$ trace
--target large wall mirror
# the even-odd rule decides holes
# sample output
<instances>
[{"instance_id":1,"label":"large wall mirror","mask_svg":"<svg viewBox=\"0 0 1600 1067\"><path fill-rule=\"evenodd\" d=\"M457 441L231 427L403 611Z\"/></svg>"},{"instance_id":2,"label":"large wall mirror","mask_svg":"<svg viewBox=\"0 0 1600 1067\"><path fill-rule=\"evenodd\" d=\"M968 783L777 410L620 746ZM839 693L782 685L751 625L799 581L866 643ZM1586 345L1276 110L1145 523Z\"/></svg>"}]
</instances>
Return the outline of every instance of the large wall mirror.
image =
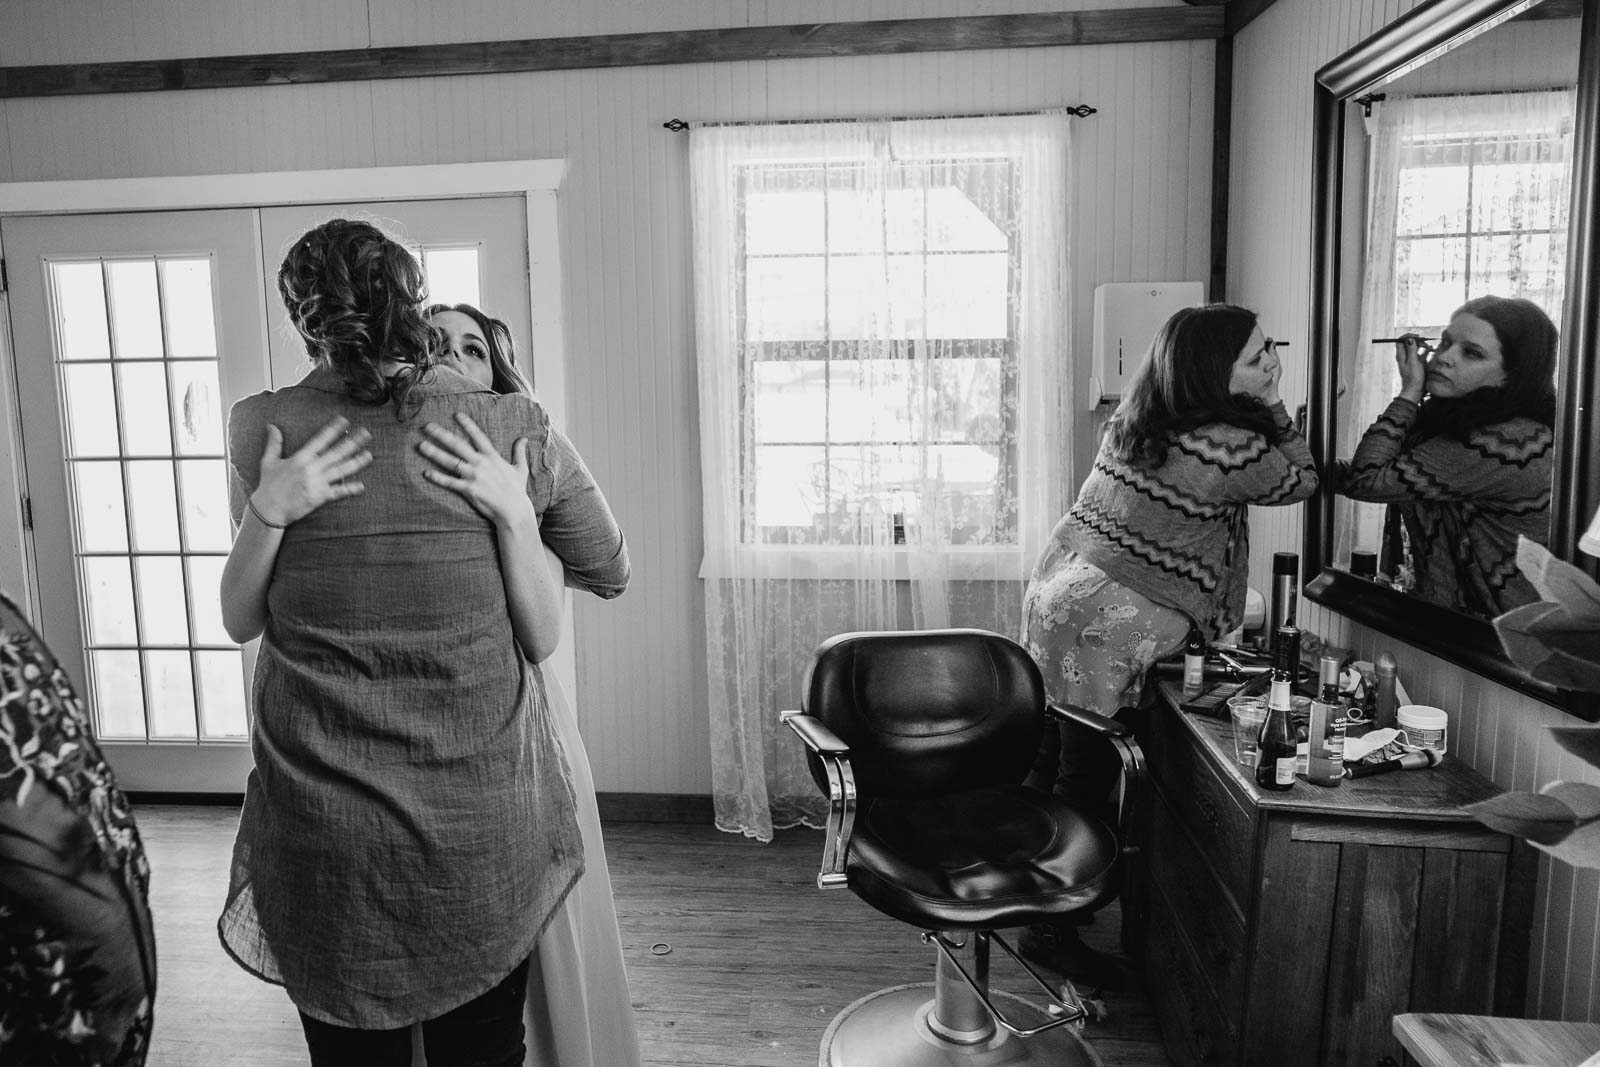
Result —
<instances>
[{"instance_id":1,"label":"large wall mirror","mask_svg":"<svg viewBox=\"0 0 1600 1067\"><path fill-rule=\"evenodd\" d=\"M1505 659L1489 619L1533 597L1506 553L1518 532L1546 543L1558 557L1594 567L1575 544L1600 502L1600 393L1595 374L1600 327L1597 143L1600 133L1600 0L1439 0L1422 6L1318 71L1315 114L1313 273L1309 435L1326 477L1306 513L1306 596L1366 625L1593 721L1600 721L1600 700L1534 683ZM1514 329L1531 335L1517 308L1467 303L1483 296L1520 297L1542 308L1561 333L1553 367L1534 359L1531 338L1510 354L1491 350ZM1433 349L1401 371L1409 355L1390 338L1427 337Z\"/></svg>"}]
</instances>

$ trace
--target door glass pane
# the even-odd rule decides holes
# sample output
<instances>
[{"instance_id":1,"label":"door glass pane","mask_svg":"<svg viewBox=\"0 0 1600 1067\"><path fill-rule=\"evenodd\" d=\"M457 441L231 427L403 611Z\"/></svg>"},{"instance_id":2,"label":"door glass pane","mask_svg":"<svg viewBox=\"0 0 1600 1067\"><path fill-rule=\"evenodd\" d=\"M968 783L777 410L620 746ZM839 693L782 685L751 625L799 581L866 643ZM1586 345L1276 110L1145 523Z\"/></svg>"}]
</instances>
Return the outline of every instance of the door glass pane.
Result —
<instances>
[{"instance_id":1,"label":"door glass pane","mask_svg":"<svg viewBox=\"0 0 1600 1067\"><path fill-rule=\"evenodd\" d=\"M95 650L89 654L90 685L95 697L95 711L101 739L143 739L146 735L142 677L139 655L136 651Z\"/></svg>"},{"instance_id":2,"label":"door glass pane","mask_svg":"<svg viewBox=\"0 0 1600 1067\"><path fill-rule=\"evenodd\" d=\"M69 457L114 456L119 454L118 427L110 364L102 363L64 364L61 370Z\"/></svg>"},{"instance_id":3,"label":"door glass pane","mask_svg":"<svg viewBox=\"0 0 1600 1067\"><path fill-rule=\"evenodd\" d=\"M85 552L126 552L128 541L120 462L112 461L72 462L71 477L75 489L77 508L77 523L81 547Z\"/></svg>"},{"instance_id":4,"label":"door glass pane","mask_svg":"<svg viewBox=\"0 0 1600 1067\"><path fill-rule=\"evenodd\" d=\"M172 454L165 367L162 362L139 362L118 365L118 400L122 415L123 435L123 455L167 456Z\"/></svg>"},{"instance_id":5,"label":"door glass pane","mask_svg":"<svg viewBox=\"0 0 1600 1067\"><path fill-rule=\"evenodd\" d=\"M190 653L186 651L146 651L144 656L151 737L165 739L194 739L196 735L196 714L193 676L190 664Z\"/></svg>"},{"instance_id":6,"label":"door glass pane","mask_svg":"<svg viewBox=\"0 0 1600 1067\"><path fill-rule=\"evenodd\" d=\"M99 261L51 264L51 278L56 313L55 322L61 358L67 360L102 360L111 358L108 332L102 267Z\"/></svg>"},{"instance_id":7,"label":"door glass pane","mask_svg":"<svg viewBox=\"0 0 1600 1067\"><path fill-rule=\"evenodd\" d=\"M481 291L479 269L479 251L476 247L456 248L425 248L422 254L429 303L455 304L466 303L481 308Z\"/></svg>"},{"instance_id":8,"label":"door glass pane","mask_svg":"<svg viewBox=\"0 0 1600 1067\"><path fill-rule=\"evenodd\" d=\"M129 462L126 466L132 510L132 528L134 548L140 551L176 551L180 549L176 495L172 462L163 460Z\"/></svg>"},{"instance_id":9,"label":"door glass pane","mask_svg":"<svg viewBox=\"0 0 1600 1067\"><path fill-rule=\"evenodd\" d=\"M198 645L233 645L223 626L220 603L220 583L225 556L192 556L187 561L190 597L192 602L194 643Z\"/></svg>"},{"instance_id":10,"label":"door glass pane","mask_svg":"<svg viewBox=\"0 0 1600 1067\"><path fill-rule=\"evenodd\" d=\"M87 602L88 629L87 640L92 645L135 645L138 638L134 614L131 576L128 558L121 556L85 557L81 562Z\"/></svg>"},{"instance_id":11,"label":"door glass pane","mask_svg":"<svg viewBox=\"0 0 1600 1067\"><path fill-rule=\"evenodd\" d=\"M196 651L195 660L199 682L201 737L243 739L249 735L244 696L242 655L237 651Z\"/></svg>"},{"instance_id":12,"label":"door glass pane","mask_svg":"<svg viewBox=\"0 0 1600 1067\"><path fill-rule=\"evenodd\" d=\"M161 358L162 342L154 260L108 262L106 271L109 288L114 356L119 359L140 359Z\"/></svg>"},{"instance_id":13,"label":"door glass pane","mask_svg":"<svg viewBox=\"0 0 1600 1067\"><path fill-rule=\"evenodd\" d=\"M161 264L162 285L167 335L167 355L174 360L217 356L217 349L211 281L211 263L209 259L185 259L163 260Z\"/></svg>"},{"instance_id":14,"label":"door glass pane","mask_svg":"<svg viewBox=\"0 0 1600 1067\"><path fill-rule=\"evenodd\" d=\"M182 564L178 556L143 556L135 558L142 645L185 645L189 643L188 616Z\"/></svg>"},{"instance_id":15,"label":"door glass pane","mask_svg":"<svg viewBox=\"0 0 1600 1067\"><path fill-rule=\"evenodd\" d=\"M227 498L227 476L224 460L191 460L178 462L183 518L183 534L186 547L192 551L219 551L226 554L231 547L232 531Z\"/></svg>"},{"instance_id":16,"label":"door glass pane","mask_svg":"<svg viewBox=\"0 0 1600 1067\"><path fill-rule=\"evenodd\" d=\"M172 423L176 439L177 452L184 455L203 454L221 455L224 451L221 395L218 380L218 365L216 360L177 362L169 363L171 374Z\"/></svg>"}]
</instances>

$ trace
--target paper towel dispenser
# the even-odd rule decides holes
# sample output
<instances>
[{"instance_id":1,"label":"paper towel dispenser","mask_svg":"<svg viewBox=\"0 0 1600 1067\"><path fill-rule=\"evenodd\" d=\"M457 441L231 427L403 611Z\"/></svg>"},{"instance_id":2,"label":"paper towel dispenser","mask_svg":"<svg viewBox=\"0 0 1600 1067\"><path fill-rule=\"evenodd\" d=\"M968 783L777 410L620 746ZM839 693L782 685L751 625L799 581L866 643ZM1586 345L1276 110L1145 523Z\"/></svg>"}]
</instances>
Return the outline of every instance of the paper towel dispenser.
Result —
<instances>
[{"instance_id":1,"label":"paper towel dispenser","mask_svg":"<svg viewBox=\"0 0 1600 1067\"><path fill-rule=\"evenodd\" d=\"M1157 330L1177 310L1205 303L1204 283L1178 281L1104 283L1096 286L1094 296L1093 333L1094 364L1091 373L1089 397L1091 410L1120 398L1126 378L1137 368Z\"/></svg>"}]
</instances>

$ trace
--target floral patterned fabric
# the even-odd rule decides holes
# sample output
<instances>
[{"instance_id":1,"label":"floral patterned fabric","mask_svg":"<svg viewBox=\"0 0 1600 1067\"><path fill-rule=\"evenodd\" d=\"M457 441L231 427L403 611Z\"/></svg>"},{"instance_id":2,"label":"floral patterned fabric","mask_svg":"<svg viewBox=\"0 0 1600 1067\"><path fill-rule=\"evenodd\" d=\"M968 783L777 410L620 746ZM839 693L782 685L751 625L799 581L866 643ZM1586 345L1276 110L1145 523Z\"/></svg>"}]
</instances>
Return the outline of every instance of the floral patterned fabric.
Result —
<instances>
[{"instance_id":1,"label":"floral patterned fabric","mask_svg":"<svg viewBox=\"0 0 1600 1067\"><path fill-rule=\"evenodd\" d=\"M1184 613L1151 601L1070 550L1058 547L1041 561L1028 588L1024 603L1024 644L1044 672L1046 688L1053 702L1074 704L1107 716L1139 703L1144 675L1152 664L1182 647L1191 624Z\"/></svg>"},{"instance_id":2,"label":"floral patterned fabric","mask_svg":"<svg viewBox=\"0 0 1600 1067\"><path fill-rule=\"evenodd\" d=\"M0 593L0 1063L48 1067L136 1067L144 1062L151 1030L156 966L153 930L147 902L149 869L132 813L94 739L71 682L10 599Z\"/></svg>"}]
</instances>

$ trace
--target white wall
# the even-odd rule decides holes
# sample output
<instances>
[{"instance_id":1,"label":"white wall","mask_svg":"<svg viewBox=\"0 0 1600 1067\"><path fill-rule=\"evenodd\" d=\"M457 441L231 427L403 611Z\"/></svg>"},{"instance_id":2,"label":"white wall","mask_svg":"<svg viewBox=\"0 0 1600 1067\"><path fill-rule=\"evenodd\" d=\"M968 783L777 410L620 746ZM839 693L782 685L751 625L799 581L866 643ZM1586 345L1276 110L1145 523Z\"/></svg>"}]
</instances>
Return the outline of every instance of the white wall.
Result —
<instances>
[{"instance_id":1,"label":"white wall","mask_svg":"<svg viewBox=\"0 0 1600 1067\"><path fill-rule=\"evenodd\" d=\"M1303 357L1309 324L1310 264L1309 256L1312 89L1316 69L1416 5L1418 0L1279 0L1235 40L1228 291L1230 298L1260 309L1272 335L1296 340L1298 377L1285 381L1285 396L1304 397ZM1509 790L1535 790L1556 778L1600 782L1600 775L1549 741L1543 727L1578 722L1556 709L1479 678L1408 645L1321 610L1311 610L1305 620L1314 630L1371 658L1381 649L1393 651L1411 697L1449 710L1452 753ZM1600 871L1579 871L1540 855L1527 1008L1534 1017L1600 1021ZM1300 516L1257 508L1252 559L1258 587L1265 588L1265 564L1273 550L1300 550Z\"/></svg>"},{"instance_id":2,"label":"white wall","mask_svg":"<svg viewBox=\"0 0 1600 1067\"><path fill-rule=\"evenodd\" d=\"M1092 286L1101 281L1207 279L1214 42L1194 42L697 65L0 101L0 181L288 170L561 157L571 161L562 197L569 373L568 430L603 485L629 537L636 571L632 588L619 602L577 604L578 706L601 790L704 794L710 792L700 557L701 527L685 136L660 129L666 119L745 119L980 112L1088 102L1101 112L1074 125L1074 296L1080 311L1071 358L1086 388ZM6 0L0 64L57 63L830 20L1164 5L1106 0L871 0L680 0L676 3L372 0L264 4L226 0ZM1075 454L1088 454L1087 418Z\"/></svg>"}]
</instances>

